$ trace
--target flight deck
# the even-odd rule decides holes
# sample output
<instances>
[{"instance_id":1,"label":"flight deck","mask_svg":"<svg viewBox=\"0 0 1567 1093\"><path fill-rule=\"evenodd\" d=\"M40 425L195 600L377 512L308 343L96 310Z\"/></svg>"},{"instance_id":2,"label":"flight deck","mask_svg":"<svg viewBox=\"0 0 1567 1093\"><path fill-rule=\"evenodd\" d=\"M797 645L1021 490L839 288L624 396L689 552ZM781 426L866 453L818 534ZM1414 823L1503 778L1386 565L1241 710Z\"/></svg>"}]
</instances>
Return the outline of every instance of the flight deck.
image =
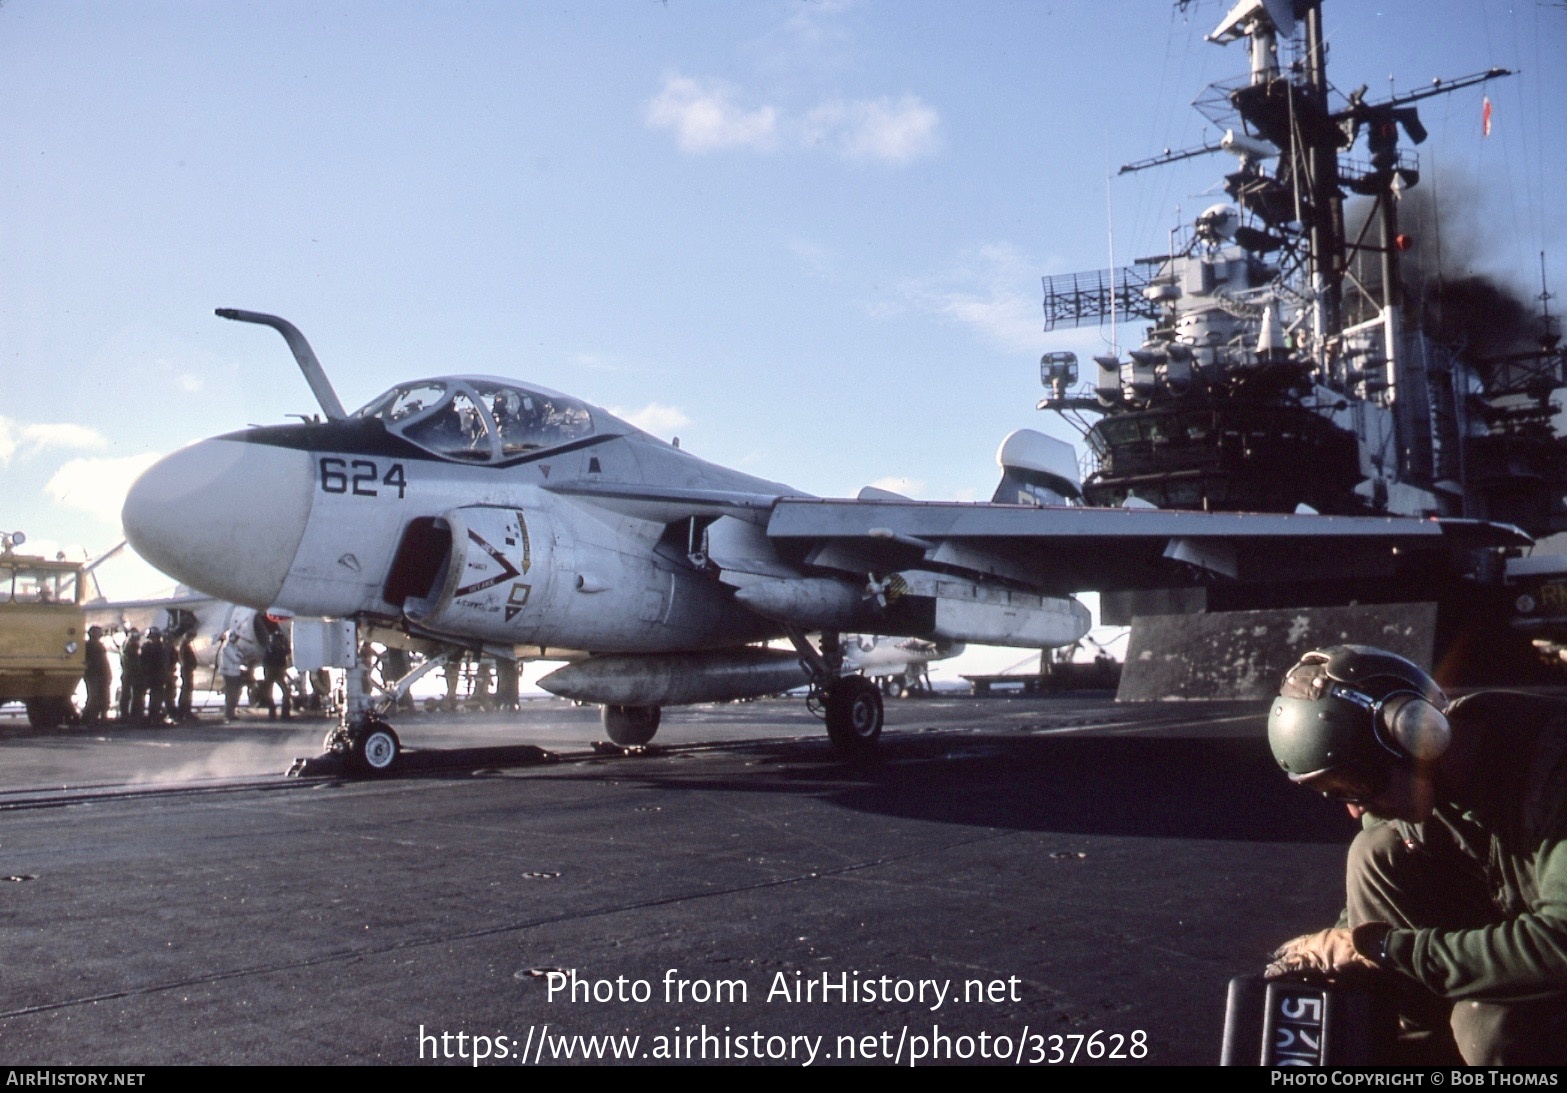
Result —
<instances>
[{"instance_id":1,"label":"flight deck","mask_svg":"<svg viewBox=\"0 0 1567 1093\"><path fill-rule=\"evenodd\" d=\"M1274 943L1331 922L1340 907L1348 817L1286 782L1267 753L1261 702L1114 703L1106 696L1001 699L943 697L893 702L877 756L847 764L800 702L767 700L671 710L654 745L642 750L599 745L597 711L551 698L508 713L407 714L396 722L407 749L393 777L285 776L295 759L319 754L325 721L248 719L175 728L39 732L0 723L5 989L0 1006L0 1049L10 1064L393 1063L767 1062L781 1064L1212 1064L1218 1060L1227 980L1259 970Z\"/></svg>"}]
</instances>

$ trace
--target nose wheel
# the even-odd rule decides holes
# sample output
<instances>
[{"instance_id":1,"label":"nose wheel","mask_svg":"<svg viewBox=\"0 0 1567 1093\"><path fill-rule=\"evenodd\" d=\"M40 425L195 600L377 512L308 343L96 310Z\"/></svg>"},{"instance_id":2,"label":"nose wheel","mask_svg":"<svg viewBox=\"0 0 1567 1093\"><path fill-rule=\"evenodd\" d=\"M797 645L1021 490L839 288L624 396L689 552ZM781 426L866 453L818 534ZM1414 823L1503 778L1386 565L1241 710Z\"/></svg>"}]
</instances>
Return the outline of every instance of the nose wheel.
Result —
<instances>
[{"instance_id":1,"label":"nose wheel","mask_svg":"<svg viewBox=\"0 0 1567 1093\"><path fill-rule=\"evenodd\" d=\"M401 754L400 740L391 726L378 718L372 717L359 726L338 727L327 734L323 742L325 750L344 757L354 772L364 776L381 776L391 772Z\"/></svg>"},{"instance_id":2,"label":"nose wheel","mask_svg":"<svg viewBox=\"0 0 1567 1093\"><path fill-rule=\"evenodd\" d=\"M362 773L373 776L385 775L392 769L400 754L400 741L391 726L378 720L371 720L353 739L350 746L350 755L355 765Z\"/></svg>"}]
</instances>

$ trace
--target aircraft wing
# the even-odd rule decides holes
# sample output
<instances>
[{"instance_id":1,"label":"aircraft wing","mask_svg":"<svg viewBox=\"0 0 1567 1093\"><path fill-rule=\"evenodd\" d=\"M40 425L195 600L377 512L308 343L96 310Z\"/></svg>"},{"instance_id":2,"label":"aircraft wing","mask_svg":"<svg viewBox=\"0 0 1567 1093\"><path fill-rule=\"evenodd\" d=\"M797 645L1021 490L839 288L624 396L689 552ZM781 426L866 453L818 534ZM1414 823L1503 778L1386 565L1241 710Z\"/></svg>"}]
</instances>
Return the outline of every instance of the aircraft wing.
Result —
<instances>
[{"instance_id":1,"label":"aircraft wing","mask_svg":"<svg viewBox=\"0 0 1567 1093\"><path fill-rule=\"evenodd\" d=\"M90 613L96 612L110 614L152 609L185 607L200 604L207 604L215 602L214 597L194 591L187 591L160 597L124 600L114 600L100 599L88 601L82 605Z\"/></svg>"},{"instance_id":2,"label":"aircraft wing","mask_svg":"<svg viewBox=\"0 0 1567 1093\"><path fill-rule=\"evenodd\" d=\"M1173 587L1226 578L1244 582L1367 579L1392 576L1424 562L1440 563L1481 547L1526 546L1532 541L1515 527L1478 521L1383 517L1217 513L1074 507L1038 507L969 503L782 498L774 504L766 530L770 540L808 565L862 572L923 566L1016 581L1049 594Z\"/></svg>"},{"instance_id":3,"label":"aircraft wing","mask_svg":"<svg viewBox=\"0 0 1567 1093\"><path fill-rule=\"evenodd\" d=\"M198 592L185 590L161 597L121 600L95 599L83 604L89 625L98 625L111 632L133 625L139 628L162 623L156 612L174 609L182 609L197 612L216 601L211 597Z\"/></svg>"}]
</instances>

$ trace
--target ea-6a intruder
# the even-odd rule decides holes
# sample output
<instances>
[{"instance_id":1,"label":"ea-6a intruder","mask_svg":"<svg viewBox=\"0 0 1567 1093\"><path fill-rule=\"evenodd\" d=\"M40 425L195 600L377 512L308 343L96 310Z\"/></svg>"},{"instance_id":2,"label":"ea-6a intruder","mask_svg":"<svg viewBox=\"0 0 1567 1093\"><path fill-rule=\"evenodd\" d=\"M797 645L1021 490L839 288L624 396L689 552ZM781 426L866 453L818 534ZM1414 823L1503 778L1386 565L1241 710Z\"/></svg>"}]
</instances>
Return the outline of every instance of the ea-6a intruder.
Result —
<instances>
[{"instance_id":1,"label":"ea-6a intruder","mask_svg":"<svg viewBox=\"0 0 1567 1093\"><path fill-rule=\"evenodd\" d=\"M1059 440L1016 433L1001 447L1003 503L922 503L871 489L855 499L826 500L702 460L576 398L505 378L458 375L400 383L353 414L346 413L304 337L285 319L224 309L222 317L268 325L285 335L324 412L324 420L250 428L199 442L160 460L134 483L122 511L126 534L142 557L195 588L236 603L371 626L496 656L569 660L540 683L555 694L602 705L604 727L616 743L645 744L655 733L663 706L772 694L805 684L834 744L851 753L874 747L884 723L881 697L872 680L844 673L839 633L896 635L1042 649L1076 641L1090 628L1090 614L1071 594L1086 589L1166 587L1201 580L1380 580L1471 565L1474 550L1528 540L1509 529L1463 521L1163 512L1074 507L1077 486ZM327 742L373 772L390 768L400 747L353 667L343 721Z\"/></svg>"}]
</instances>

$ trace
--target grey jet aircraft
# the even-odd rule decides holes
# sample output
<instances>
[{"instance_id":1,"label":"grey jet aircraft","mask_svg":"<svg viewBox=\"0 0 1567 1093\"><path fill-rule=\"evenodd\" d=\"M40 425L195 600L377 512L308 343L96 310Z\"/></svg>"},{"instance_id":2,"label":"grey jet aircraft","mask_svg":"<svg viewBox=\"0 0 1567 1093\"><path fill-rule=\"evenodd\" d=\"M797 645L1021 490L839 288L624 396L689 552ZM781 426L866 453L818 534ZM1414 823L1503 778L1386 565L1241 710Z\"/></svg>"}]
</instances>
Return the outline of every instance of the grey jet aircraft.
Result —
<instances>
[{"instance_id":1,"label":"grey jet aircraft","mask_svg":"<svg viewBox=\"0 0 1567 1093\"><path fill-rule=\"evenodd\" d=\"M301 332L278 316L224 309L221 317L270 326L283 334L323 410L324 418L251 428L197 442L160 460L135 482L122 509L126 535L143 558L194 588L252 608L346 621L347 709L326 743L370 773L391 769L401 747L351 653L365 627L506 657L568 659L540 685L559 695L600 705L609 738L633 746L653 739L663 706L772 694L804 684L833 744L850 753L872 750L883 727L882 698L872 680L844 672L840 633L901 636L1043 649L1078 641L1091 624L1077 591L1356 575L1371 579L1464 565L1475 550L1528 542L1514 530L1467 521L1119 510L1048 504L1076 493L1056 457L1031 457L1050 440L1036 434L1002 445L1002 497L1024 504L919 502L870 489L855 499L825 499L702 460L574 397L502 377L452 375L397 384L353 414L346 412Z\"/></svg>"}]
</instances>

